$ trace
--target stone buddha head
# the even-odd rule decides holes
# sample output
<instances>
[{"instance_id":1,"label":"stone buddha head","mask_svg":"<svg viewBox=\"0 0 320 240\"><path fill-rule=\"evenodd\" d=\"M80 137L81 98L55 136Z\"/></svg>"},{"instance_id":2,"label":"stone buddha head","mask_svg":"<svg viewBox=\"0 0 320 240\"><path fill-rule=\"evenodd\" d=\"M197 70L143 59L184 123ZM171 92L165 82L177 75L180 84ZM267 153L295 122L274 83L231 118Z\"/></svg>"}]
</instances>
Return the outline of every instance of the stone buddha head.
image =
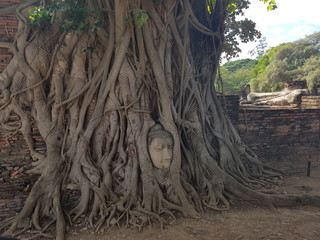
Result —
<instances>
[{"instance_id":1,"label":"stone buddha head","mask_svg":"<svg viewBox=\"0 0 320 240\"><path fill-rule=\"evenodd\" d=\"M173 149L174 143L172 134L164 129L161 124L156 124L149 130L148 135L148 150L153 164L155 168L162 169L169 168L171 164L173 157Z\"/></svg>"}]
</instances>

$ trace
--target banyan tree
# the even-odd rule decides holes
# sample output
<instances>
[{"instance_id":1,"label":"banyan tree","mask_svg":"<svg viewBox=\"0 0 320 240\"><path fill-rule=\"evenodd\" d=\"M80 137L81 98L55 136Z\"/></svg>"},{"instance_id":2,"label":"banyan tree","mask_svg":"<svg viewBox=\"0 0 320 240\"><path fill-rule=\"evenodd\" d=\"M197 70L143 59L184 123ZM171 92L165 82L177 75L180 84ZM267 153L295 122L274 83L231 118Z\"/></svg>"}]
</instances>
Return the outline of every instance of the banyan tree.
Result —
<instances>
[{"instance_id":1,"label":"banyan tree","mask_svg":"<svg viewBox=\"0 0 320 240\"><path fill-rule=\"evenodd\" d=\"M10 115L15 114L19 116L20 124L18 131L23 135L33 161L33 168L28 172L38 176L21 212L14 218L0 224L4 235L13 236L31 228L43 235L49 227L55 226L55 239L60 240L65 239L66 225L85 215L88 222L95 229L116 224L142 226L156 220L161 227L163 217L174 217L178 212L187 217L198 217L204 210L211 209L217 211L228 210L230 200L234 197L273 207L306 204L319 206L320 198L315 196L281 195L271 191L268 186L274 182L273 177L279 174L261 162L258 158L242 141L221 107L214 86L220 59L223 49L227 18L248 1L243 0L26 0L19 4L0 10L0 14L15 12L19 21L18 29L13 43L0 43L1 47L10 48L15 55L0 77L0 99L1 123L5 125ZM62 200L67 183L75 184L80 192L79 199L71 209L63 207ZM47 149L43 153L35 149L31 126L36 126Z\"/></svg>"}]
</instances>

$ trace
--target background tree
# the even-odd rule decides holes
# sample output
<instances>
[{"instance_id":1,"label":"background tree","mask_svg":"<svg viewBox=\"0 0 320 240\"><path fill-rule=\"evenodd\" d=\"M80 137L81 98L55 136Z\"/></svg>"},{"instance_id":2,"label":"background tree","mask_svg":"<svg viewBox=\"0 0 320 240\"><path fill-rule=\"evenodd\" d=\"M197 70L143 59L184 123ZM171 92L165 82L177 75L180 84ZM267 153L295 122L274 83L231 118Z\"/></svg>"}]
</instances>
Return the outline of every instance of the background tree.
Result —
<instances>
[{"instance_id":1,"label":"background tree","mask_svg":"<svg viewBox=\"0 0 320 240\"><path fill-rule=\"evenodd\" d=\"M246 43L250 41L253 41L261 37L261 33L255 28L256 24L255 22L249 19L245 18L243 20L244 14L244 10L248 8L251 2L247 0L236 1L234 0L229 3L228 10L229 14L226 16L225 23L225 27L224 36L225 40L223 44L223 50L225 54L224 57L229 60L234 57L237 57L241 50L238 46L239 41ZM269 7L270 6L276 7L275 3L270 3Z\"/></svg>"},{"instance_id":2,"label":"background tree","mask_svg":"<svg viewBox=\"0 0 320 240\"><path fill-rule=\"evenodd\" d=\"M162 215L174 217L174 213L179 212L186 216L196 217L204 209L225 210L229 208L229 199L235 197L245 200L252 200L271 207L301 204L319 205L320 197L271 194L266 189L274 175L241 140L220 106L213 85L224 41L225 21L228 13L245 1L207 0L158 1L142 0L71 0L51 1L27 0L13 7L2 9L0 13L16 12L19 20L19 26L14 43L0 43L1 47L10 47L14 53L13 59L0 76L1 106L1 123L5 125L11 113L17 114L21 121L20 131L23 135L29 148L34 167L28 172L40 175L30 193L21 212L12 220L1 223L0 229L5 230L4 235L15 235L31 228L41 236L50 237L45 231L55 224L55 239L60 240L65 238L66 222L74 221L83 215L87 216L88 224L97 230L104 224L108 226L123 223L140 227L154 220L162 222ZM72 210L64 209L61 202L67 182L76 183L81 193L79 200ZM46 147L46 152L35 151L31 128L34 123L37 127ZM163 157L155 158L153 152L157 151ZM273 5L274 1L263 0Z\"/></svg>"},{"instance_id":3,"label":"background tree","mask_svg":"<svg viewBox=\"0 0 320 240\"><path fill-rule=\"evenodd\" d=\"M316 66L319 66L320 48L319 42L320 38L320 33L316 33L297 41L280 45L267 51L267 53L261 57L260 57L257 65L254 70L255 77L250 81L253 91L277 91L283 89L283 83L291 81L307 81L309 91L316 95L317 86L319 86L319 74Z\"/></svg>"},{"instance_id":4,"label":"background tree","mask_svg":"<svg viewBox=\"0 0 320 240\"><path fill-rule=\"evenodd\" d=\"M249 51L250 55L252 56L256 56L257 60L258 59L265 54L266 48L267 50L268 45L266 41L266 37L265 37L258 39L258 43L254 50Z\"/></svg>"},{"instance_id":5,"label":"background tree","mask_svg":"<svg viewBox=\"0 0 320 240\"><path fill-rule=\"evenodd\" d=\"M302 77L301 78L306 80L307 82L308 88L310 91L312 95L317 95L319 94L318 89L320 86L320 68L319 70L320 62L320 57L318 56L314 56L316 57L312 57L306 60L305 63L301 69L299 69L301 72Z\"/></svg>"},{"instance_id":6,"label":"background tree","mask_svg":"<svg viewBox=\"0 0 320 240\"><path fill-rule=\"evenodd\" d=\"M229 13L226 17L225 22L225 29L224 54L225 52L224 58L230 60L231 58L239 56L241 50L238 46L239 41L245 43L259 39L259 43L258 47L260 50L265 49L265 38L260 39L262 34L255 27L256 23L252 20L245 18L243 10L247 9L250 5L250 1L246 0L230 0L227 8ZM258 0L267 4L267 11L275 10L277 7L275 0Z\"/></svg>"},{"instance_id":7,"label":"background tree","mask_svg":"<svg viewBox=\"0 0 320 240\"><path fill-rule=\"evenodd\" d=\"M257 60L249 59L242 59L240 60L230 61L226 63L220 67L221 81L223 86L221 90L219 86L220 81L216 81L217 88L219 92L223 92L225 94L239 94L240 88L242 86L247 83L252 79L254 75L253 70L257 63Z\"/></svg>"}]
</instances>

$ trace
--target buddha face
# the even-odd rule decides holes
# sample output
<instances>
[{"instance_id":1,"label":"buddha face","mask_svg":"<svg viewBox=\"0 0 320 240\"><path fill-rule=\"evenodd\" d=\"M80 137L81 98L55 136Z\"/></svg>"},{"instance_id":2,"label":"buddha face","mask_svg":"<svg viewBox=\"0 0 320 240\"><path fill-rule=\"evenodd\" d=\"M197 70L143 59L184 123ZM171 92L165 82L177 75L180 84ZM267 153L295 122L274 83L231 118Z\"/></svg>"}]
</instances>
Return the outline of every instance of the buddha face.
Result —
<instances>
[{"instance_id":1,"label":"buddha face","mask_svg":"<svg viewBox=\"0 0 320 240\"><path fill-rule=\"evenodd\" d=\"M149 153L154 166L155 167L161 169L170 167L173 157L173 141L172 137L168 136L160 136L162 137L157 137L153 138L149 145Z\"/></svg>"}]
</instances>

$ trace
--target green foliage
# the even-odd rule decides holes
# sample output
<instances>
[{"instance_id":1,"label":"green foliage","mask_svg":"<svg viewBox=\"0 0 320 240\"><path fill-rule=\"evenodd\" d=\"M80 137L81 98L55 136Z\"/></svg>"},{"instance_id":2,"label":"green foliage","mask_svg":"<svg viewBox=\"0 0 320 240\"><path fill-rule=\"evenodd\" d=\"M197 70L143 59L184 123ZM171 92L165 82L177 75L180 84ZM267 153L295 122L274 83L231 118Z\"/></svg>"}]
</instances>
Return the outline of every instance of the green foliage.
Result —
<instances>
[{"instance_id":1,"label":"green foliage","mask_svg":"<svg viewBox=\"0 0 320 240\"><path fill-rule=\"evenodd\" d=\"M257 63L257 60L249 59L241 59L243 60L230 61L225 64L221 66L220 71L223 87L224 88L219 91L223 90L224 94L239 94L240 88L243 85L249 82L249 81L253 76L253 69ZM217 86L218 89L222 87L221 86Z\"/></svg>"},{"instance_id":2,"label":"green foliage","mask_svg":"<svg viewBox=\"0 0 320 240\"><path fill-rule=\"evenodd\" d=\"M73 8L70 4L69 8L61 8L62 12L66 14L66 18L63 21L61 28L64 31L74 30L78 32L84 31L88 31L90 29L90 25L87 18L89 15L89 10L86 8L81 8L79 7Z\"/></svg>"},{"instance_id":3,"label":"green foliage","mask_svg":"<svg viewBox=\"0 0 320 240\"><path fill-rule=\"evenodd\" d=\"M279 85L272 87L272 85L268 80L267 82L267 77L265 72L267 67L269 66L276 53L287 44L283 43L276 47L274 47L266 51L266 54L263 55L259 58L257 63L253 70L253 75L254 77L250 80L251 90L255 92L264 92L273 91L270 89L275 89L279 88Z\"/></svg>"},{"instance_id":4,"label":"green foliage","mask_svg":"<svg viewBox=\"0 0 320 240\"><path fill-rule=\"evenodd\" d=\"M244 12L243 11L249 7L250 3L248 0L229 0L228 2L229 6L227 10L228 14L225 23L225 37L224 35L225 40L223 48L227 59L231 59L232 57L236 57L241 50L238 46L238 41L245 42L253 41L261 37L261 33L255 29L256 24L251 20L247 19L247 18L239 20L238 16L243 16ZM231 6L235 6L235 9L231 9Z\"/></svg>"},{"instance_id":5,"label":"green foliage","mask_svg":"<svg viewBox=\"0 0 320 240\"><path fill-rule=\"evenodd\" d=\"M230 72L234 72L240 69L253 69L256 65L258 61L257 60L249 59L239 59L241 60L230 61L224 64L223 67L227 69L226 70Z\"/></svg>"},{"instance_id":6,"label":"green foliage","mask_svg":"<svg viewBox=\"0 0 320 240\"><path fill-rule=\"evenodd\" d=\"M234 14L236 11L238 7L237 4L238 0L228 0L227 11L230 14ZM216 0L206 0L207 4L207 10L209 14L212 14L214 8L216 3Z\"/></svg>"},{"instance_id":7,"label":"green foliage","mask_svg":"<svg viewBox=\"0 0 320 240\"><path fill-rule=\"evenodd\" d=\"M230 14L234 14L236 11L237 7L236 3L232 2L230 3L229 4L227 8L227 10Z\"/></svg>"},{"instance_id":8,"label":"green foliage","mask_svg":"<svg viewBox=\"0 0 320 240\"><path fill-rule=\"evenodd\" d=\"M250 7L250 0L226 0L228 3L227 11L228 13L227 18L225 24L225 35L224 50L226 59L230 59L237 56L241 50L238 46L239 41L246 43L250 41L254 41L261 38L261 34L256 28L256 23L251 20L246 18L239 20L238 16L244 16L244 10ZM275 0L258 0L264 2L267 6L267 11L274 10L278 7L277 6Z\"/></svg>"},{"instance_id":9,"label":"green foliage","mask_svg":"<svg viewBox=\"0 0 320 240\"><path fill-rule=\"evenodd\" d=\"M303 68L301 69L302 73L307 81L308 87L311 91L316 88L320 86L320 67L319 69L320 63L320 56L314 56L314 57L307 59L305 63Z\"/></svg>"},{"instance_id":10,"label":"green foliage","mask_svg":"<svg viewBox=\"0 0 320 240\"><path fill-rule=\"evenodd\" d=\"M50 24L51 18L55 9L57 8L56 4L53 4L44 9L44 6L38 6L33 9L29 9L28 14L29 12L29 19L31 23L32 27L38 28L42 28L43 29L49 26Z\"/></svg>"},{"instance_id":11,"label":"green foliage","mask_svg":"<svg viewBox=\"0 0 320 240\"><path fill-rule=\"evenodd\" d=\"M274 0L259 0L265 3L263 4L267 4L268 5L267 8L268 11L275 10L277 8L276 1Z\"/></svg>"},{"instance_id":12,"label":"green foliage","mask_svg":"<svg viewBox=\"0 0 320 240\"><path fill-rule=\"evenodd\" d=\"M320 80L320 71L318 70L320 65L320 33L316 33L306 37L306 38L293 42L282 44L267 51L267 53L259 58L258 63L254 69L254 77L250 80L251 88L254 92L264 91L262 92L282 90L283 86L283 83L290 81L302 81L306 80L310 91L318 85Z\"/></svg>"},{"instance_id":13,"label":"green foliage","mask_svg":"<svg viewBox=\"0 0 320 240\"><path fill-rule=\"evenodd\" d=\"M207 0L207 10L209 14L212 14L212 10L214 9L216 2L216 0Z\"/></svg>"},{"instance_id":14,"label":"green foliage","mask_svg":"<svg viewBox=\"0 0 320 240\"><path fill-rule=\"evenodd\" d=\"M124 16L123 21L127 23L132 22L134 22L136 26L141 27L145 24L146 24L149 18L149 16L147 12L141 9L136 9L132 11L132 17L125 17Z\"/></svg>"},{"instance_id":15,"label":"green foliage","mask_svg":"<svg viewBox=\"0 0 320 240\"><path fill-rule=\"evenodd\" d=\"M143 10L141 9L135 9L137 10L133 10L132 14L133 14L135 24L139 27L141 27L145 24L146 24L149 18L148 14Z\"/></svg>"},{"instance_id":16,"label":"green foliage","mask_svg":"<svg viewBox=\"0 0 320 240\"><path fill-rule=\"evenodd\" d=\"M29 11L29 19L33 27L43 29L47 27L51 24L52 19L55 13L57 15L55 24L59 24L62 31L68 31L72 30L78 32L96 32L97 28L102 26L100 19L101 17L101 13L93 13L87 8L82 7L79 0L58 0L47 6L40 5ZM89 18L94 19L93 21L89 21Z\"/></svg>"},{"instance_id":17,"label":"green foliage","mask_svg":"<svg viewBox=\"0 0 320 240\"><path fill-rule=\"evenodd\" d=\"M265 51L268 45L266 41L266 38L264 37L260 39L259 38L258 43L254 50L249 51L249 52L251 56L255 56L256 55L258 59L265 54Z\"/></svg>"}]
</instances>

